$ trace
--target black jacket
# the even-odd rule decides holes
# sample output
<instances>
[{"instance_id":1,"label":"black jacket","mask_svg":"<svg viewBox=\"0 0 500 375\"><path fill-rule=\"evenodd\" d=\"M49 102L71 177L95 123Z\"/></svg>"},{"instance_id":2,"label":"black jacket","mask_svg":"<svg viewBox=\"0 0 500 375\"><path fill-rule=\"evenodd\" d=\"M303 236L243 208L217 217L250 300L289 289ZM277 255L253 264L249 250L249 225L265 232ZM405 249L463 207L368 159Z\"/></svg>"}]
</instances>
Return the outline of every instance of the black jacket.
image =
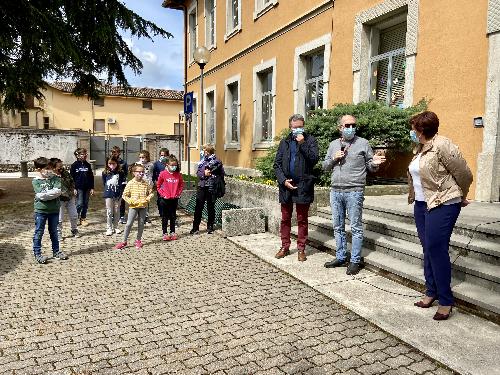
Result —
<instances>
[{"instance_id":1,"label":"black jacket","mask_svg":"<svg viewBox=\"0 0 500 375\"><path fill-rule=\"evenodd\" d=\"M94 176L92 171L91 166L87 161L76 160L71 167L70 173L74 181L75 185L75 189L82 190L89 190L94 188Z\"/></svg>"},{"instance_id":2,"label":"black jacket","mask_svg":"<svg viewBox=\"0 0 500 375\"><path fill-rule=\"evenodd\" d=\"M290 145L292 141L292 134L280 141L274 164L274 168L279 186L279 203L300 203L305 204L314 202L314 182L313 169L319 159L319 153L317 141L313 136L304 133L304 141L301 145L297 144L297 148L295 160L295 178L292 184L298 188L293 190L288 189L284 186L285 180L292 178L289 167L291 155Z\"/></svg>"}]
</instances>

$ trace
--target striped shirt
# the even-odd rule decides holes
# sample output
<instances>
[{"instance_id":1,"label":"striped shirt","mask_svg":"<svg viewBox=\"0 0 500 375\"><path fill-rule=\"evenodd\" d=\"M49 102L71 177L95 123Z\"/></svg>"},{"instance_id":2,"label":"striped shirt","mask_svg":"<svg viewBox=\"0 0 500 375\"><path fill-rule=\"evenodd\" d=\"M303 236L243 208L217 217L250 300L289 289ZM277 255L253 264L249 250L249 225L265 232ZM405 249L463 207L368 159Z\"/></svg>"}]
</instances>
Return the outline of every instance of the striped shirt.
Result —
<instances>
[{"instance_id":1,"label":"striped shirt","mask_svg":"<svg viewBox=\"0 0 500 375\"><path fill-rule=\"evenodd\" d=\"M153 196L152 189L149 183L143 179L138 181L134 178L128 182L125 188L122 196L124 200L128 203L130 208L143 208L147 206L148 202L151 198Z\"/></svg>"}]
</instances>

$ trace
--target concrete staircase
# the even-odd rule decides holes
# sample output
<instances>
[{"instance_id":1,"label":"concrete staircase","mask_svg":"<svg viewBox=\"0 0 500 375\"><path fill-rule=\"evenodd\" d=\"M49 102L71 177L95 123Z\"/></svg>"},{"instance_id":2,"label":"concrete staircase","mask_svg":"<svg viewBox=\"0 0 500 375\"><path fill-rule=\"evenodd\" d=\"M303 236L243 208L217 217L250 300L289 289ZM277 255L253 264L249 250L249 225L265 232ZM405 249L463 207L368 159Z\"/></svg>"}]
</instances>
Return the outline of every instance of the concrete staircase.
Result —
<instances>
[{"instance_id":1,"label":"concrete staircase","mask_svg":"<svg viewBox=\"0 0 500 375\"><path fill-rule=\"evenodd\" d=\"M472 305L487 315L493 315L496 321L500 313L500 205L495 203L474 203L463 209L451 239L450 256L452 263L452 289L456 298ZM390 273L424 286L423 263L423 255L413 218L413 206L406 203L406 196L395 196L366 197L364 206L363 219L365 230L365 238L362 254L367 265ZM312 246L335 251L335 241L333 233L330 207L318 208L317 215L309 218L309 239ZM346 224L346 229L350 242L350 228ZM297 235L297 227L293 227L292 234Z\"/></svg>"}]
</instances>

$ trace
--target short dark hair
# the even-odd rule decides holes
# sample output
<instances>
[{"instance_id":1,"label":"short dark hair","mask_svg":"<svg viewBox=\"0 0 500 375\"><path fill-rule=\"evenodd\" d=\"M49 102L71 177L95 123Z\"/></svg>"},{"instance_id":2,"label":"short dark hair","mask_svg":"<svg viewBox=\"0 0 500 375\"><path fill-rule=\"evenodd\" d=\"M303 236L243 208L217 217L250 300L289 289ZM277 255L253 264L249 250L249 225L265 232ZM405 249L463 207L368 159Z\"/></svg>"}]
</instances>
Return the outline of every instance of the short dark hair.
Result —
<instances>
[{"instance_id":1,"label":"short dark hair","mask_svg":"<svg viewBox=\"0 0 500 375\"><path fill-rule=\"evenodd\" d=\"M410 119L410 125L416 130L420 132L424 135L426 139L430 139L438 132L439 124L439 120L437 116L434 112L430 111L425 111L415 115Z\"/></svg>"},{"instance_id":2,"label":"short dark hair","mask_svg":"<svg viewBox=\"0 0 500 375\"><path fill-rule=\"evenodd\" d=\"M160 155L163 151L165 153L167 157L168 156L170 155L169 150L168 148L161 148L159 152Z\"/></svg>"},{"instance_id":3,"label":"short dark hair","mask_svg":"<svg viewBox=\"0 0 500 375\"><path fill-rule=\"evenodd\" d=\"M50 158L49 161L48 165L52 168L55 168L58 163L62 163L62 160L58 158L53 157L55 158Z\"/></svg>"},{"instance_id":4,"label":"short dark hair","mask_svg":"<svg viewBox=\"0 0 500 375\"><path fill-rule=\"evenodd\" d=\"M111 152L121 152L121 150L119 146L116 145L111 148Z\"/></svg>"},{"instance_id":5,"label":"short dark hair","mask_svg":"<svg viewBox=\"0 0 500 375\"><path fill-rule=\"evenodd\" d=\"M34 165L35 169L43 169L49 167L50 167L49 162L49 160L45 157L38 157L38 158L34 160Z\"/></svg>"}]
</instances>

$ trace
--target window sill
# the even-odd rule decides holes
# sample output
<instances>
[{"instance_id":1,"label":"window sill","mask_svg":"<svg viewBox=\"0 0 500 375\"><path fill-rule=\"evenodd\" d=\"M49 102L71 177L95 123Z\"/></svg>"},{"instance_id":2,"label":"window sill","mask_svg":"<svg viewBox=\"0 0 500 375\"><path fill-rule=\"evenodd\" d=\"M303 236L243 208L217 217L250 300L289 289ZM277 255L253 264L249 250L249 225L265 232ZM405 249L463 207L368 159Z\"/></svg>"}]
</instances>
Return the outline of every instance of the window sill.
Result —
<instances>
[{"instance_id":1,"label":"window sill","mask_svg":"<svg viewBox=\"0 0 500 375\"><path fill-rule=\"evenodd\" d=\"M241 32L241 25L238 25L237 27L224 35L224 41L226 42L231 38L240 32Z\"/></svg>"},{"instance_id":2,"label":"window sill","mask_svg":"<svg viewBox=\"0 0 500 375\"><path fill-rule=\"evenodd\" d=\"M198 144L189 144L188 147L190 149L198 149Z\"/></svg>"},{"instance_id":3,"label":"window sill","mask_svg":"<svg viewBox=\"0 0 500 375\"><path fill-rule=\"evenodd\" d=\"M241 149L240 143L229 143L224 145L224 150L235 150L240 151Z\"/></svg>"},{"instance_id":4,"label":"window sill","mask_svg":"<svg viewBox=\"0 0 500 375\"><path fill-rule=\"evenodd\" d=\"M274 0L261 9L257 10L253 13L253 20L255 21L263 15L273 8L278 4L278 0Z\"/></svg>"},{"instance_id":5,"label":"window sill","mask_svg":"<svg viewBox=\"0 0 500 375\"><path fill-rule=\"evenodd\" d=\"M252 149L253 150L267 150L274 145L274 142L272 141L260 141L262 142L254 143L253 142Z\"/></svg>"},{"instance_id":6,"label":"window sill","mask_svg":"<svg viewBox=\"0 0 500 375\"><path fill-rule=\"evenodd\" d=\"M214 52L212 51L216 50L217 47L216 44L214 44L210 46L207 46L207 47L210 52Z\"/></svg>"}]
</instances>

